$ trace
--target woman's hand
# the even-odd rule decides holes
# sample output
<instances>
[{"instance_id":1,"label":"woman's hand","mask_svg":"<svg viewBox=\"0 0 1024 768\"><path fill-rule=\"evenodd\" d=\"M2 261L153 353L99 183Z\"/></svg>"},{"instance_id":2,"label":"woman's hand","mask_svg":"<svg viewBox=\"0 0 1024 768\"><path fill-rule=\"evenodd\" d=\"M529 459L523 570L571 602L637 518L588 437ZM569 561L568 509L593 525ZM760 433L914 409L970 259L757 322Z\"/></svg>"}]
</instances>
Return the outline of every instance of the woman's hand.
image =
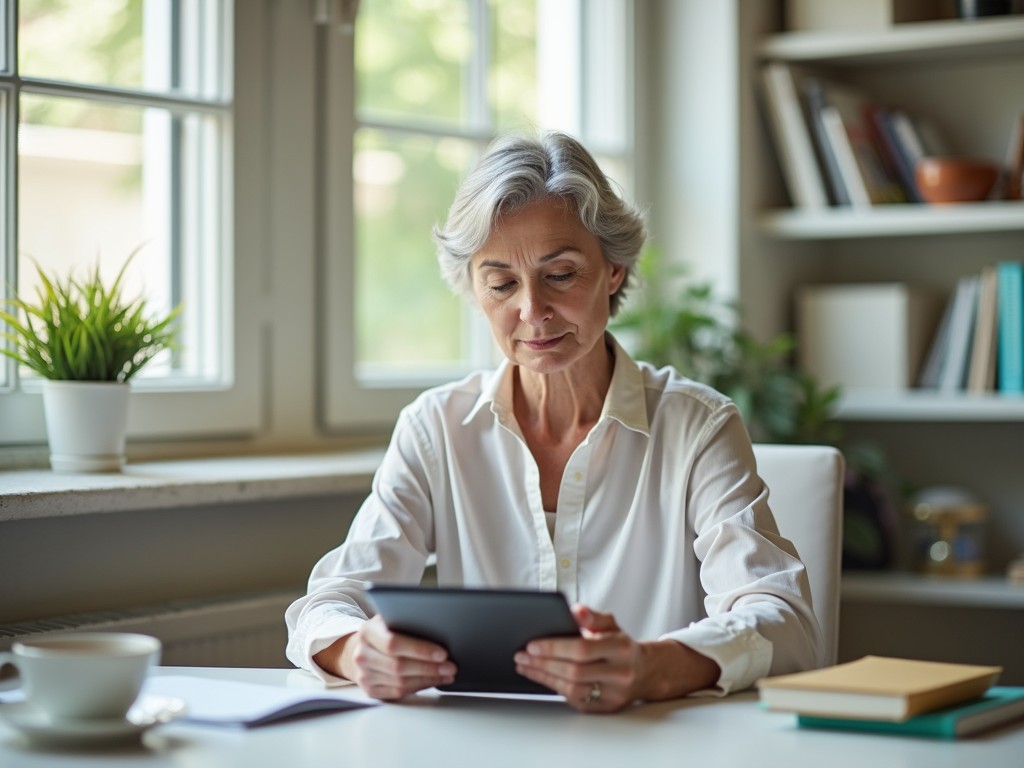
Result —
<instances>
[{"instance_id":1,"label":"woman's hand","mask_svg":"<svg viewBox=\"0 0 1024 768\"><path fill-rule=\"evenodd\" d=\"M639 700L658 700L674 698L714 685L721 673L717 663L674 640L639 643L621 630L611 614L597 612L578 604L571 609L583 633L579 638L548 638L532 641L514 657L518 672L529 679L547 686L564 696L572 707L585 712L616 712Z\"/></svg>"},{"instance_id":2,"label":"woman's hand","mask_svg":"<svg viewBox=\"0 0 1024 768\"><path fill-rule=\"evenodd\" d=\"M391 632L379 615L365 622L358 631L341 639L314 656L314 661L327 671L353 681L367 694L382 700L396 700L426 688L453 682L457 670L442 647L427 641Z\"/></svg>"}]
</instances>

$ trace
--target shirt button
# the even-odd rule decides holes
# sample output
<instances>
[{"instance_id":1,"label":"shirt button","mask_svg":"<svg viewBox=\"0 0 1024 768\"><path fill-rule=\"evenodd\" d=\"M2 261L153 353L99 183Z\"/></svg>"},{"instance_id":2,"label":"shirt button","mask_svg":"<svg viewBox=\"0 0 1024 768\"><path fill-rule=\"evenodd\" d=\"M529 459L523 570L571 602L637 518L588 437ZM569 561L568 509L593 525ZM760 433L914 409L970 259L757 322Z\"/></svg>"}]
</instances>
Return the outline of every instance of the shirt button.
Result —
<instances>
[{"instance_id":1,"label":"shirt button","mask_svg":"<svg viewBox=\"0 0 1024 768\"><path fill-rule=\"evenodd\" d=\"M574 476L574 478L576 482L580 482L583 480L583 476L581 472L576 472Z\"/></svg>"},{"instance_id":2,"label":"shirt button","mask_svg":"<svg viewBox=\"0 0 1024 768\"><path fill-rule=\"evenodd\" d=\"M571 560L568 558L563 558L560 562L561 567L564 568L569 568L571 564Z\"/></svg>"}]
</instances>

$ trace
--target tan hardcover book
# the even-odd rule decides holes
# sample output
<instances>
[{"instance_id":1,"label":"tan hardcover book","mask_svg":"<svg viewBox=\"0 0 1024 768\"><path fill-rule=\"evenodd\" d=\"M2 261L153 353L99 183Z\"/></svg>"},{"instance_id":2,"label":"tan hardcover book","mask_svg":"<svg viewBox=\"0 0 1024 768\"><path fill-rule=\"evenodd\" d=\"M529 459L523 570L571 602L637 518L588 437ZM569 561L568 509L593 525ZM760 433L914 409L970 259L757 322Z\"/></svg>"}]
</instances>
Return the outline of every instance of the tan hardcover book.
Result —
<instances>
[{"instance_id":1,"label":"tan hardcover book","mask_svg":"<svg viewBox=\"0 0 1024 768\"><path fill-rule=\"evenodd\" d=\"M997 681L1002 667L925 661L877 656L866 656L857 660L817 670L765 678L758 682L760 701L769 709L795 712L808 715L902 722L912 716L980 697Z\"/></svg>"},{"instance_id":2,"label":"tan hardcover book","mask_svg":"<svg viewBox=\"0 0 1024 768\"><path fill-rule=\"evenodd\" d=\"M987 266L982 269L978 303L968 380L968 390L977 393L995 391L995 365L998 333L997 322L998 299L997 274L994 266Z\"/></svg>"},{"instance_id":3,"label":"tan hardcover book","mask_svg":"<svg viewBox=\"0 0 1024 768\"><path fill-rule=\"evenodd\" d=\"M1017 200L1024 197L1024 112L1016 117L1011 132L1011 136L1008 146L1005 166L1006 178L1004 197L1010 200Z\"/></svg>"}]
</instances>

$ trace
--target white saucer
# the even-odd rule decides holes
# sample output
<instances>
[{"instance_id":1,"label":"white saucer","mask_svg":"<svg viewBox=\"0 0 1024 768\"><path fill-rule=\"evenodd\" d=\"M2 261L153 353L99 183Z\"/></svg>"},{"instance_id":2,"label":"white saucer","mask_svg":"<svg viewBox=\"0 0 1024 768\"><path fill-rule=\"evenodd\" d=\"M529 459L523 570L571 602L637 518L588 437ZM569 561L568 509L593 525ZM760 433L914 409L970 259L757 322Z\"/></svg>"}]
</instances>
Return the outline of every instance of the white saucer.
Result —
<instances>
[{"instance_id":1,"label":"white saucer","mask_svg":"<svg viewBox=\"0 0 1024 768\"><path fill-rule=\"evenodd\" d=\"M143 694L123 719L97 720L64 720L55 722L24 701L0 704L0 717L25 735L33 744L62 747L103 745L137 740L143 732L155 725L168 722L182 715L185 711L185 703L177 698Z\"/></svg>"}]
</instances>

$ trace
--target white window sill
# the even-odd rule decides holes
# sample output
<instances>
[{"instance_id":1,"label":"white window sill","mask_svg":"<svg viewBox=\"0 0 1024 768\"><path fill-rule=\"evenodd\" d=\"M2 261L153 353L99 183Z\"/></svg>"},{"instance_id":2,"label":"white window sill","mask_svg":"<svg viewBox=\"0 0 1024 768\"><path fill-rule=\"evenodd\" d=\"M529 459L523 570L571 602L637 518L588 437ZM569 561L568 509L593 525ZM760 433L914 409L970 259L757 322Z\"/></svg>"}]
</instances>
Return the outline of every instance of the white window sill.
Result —
<instances>
[{"instance_id":1,"label":"white window sill","mask_svg":"<svg viewBox=\"0 0 1024 768\"><path fill-rule=\"evenodd\" d=\"M130 463L119 473L89 474L65 474L42 470L0 471L0 522L145 509L184 507L221 503L234 503L369 491L372 477L383 456L381 449L354 452L200 459Z\"/></svg>"}]
</instances>

